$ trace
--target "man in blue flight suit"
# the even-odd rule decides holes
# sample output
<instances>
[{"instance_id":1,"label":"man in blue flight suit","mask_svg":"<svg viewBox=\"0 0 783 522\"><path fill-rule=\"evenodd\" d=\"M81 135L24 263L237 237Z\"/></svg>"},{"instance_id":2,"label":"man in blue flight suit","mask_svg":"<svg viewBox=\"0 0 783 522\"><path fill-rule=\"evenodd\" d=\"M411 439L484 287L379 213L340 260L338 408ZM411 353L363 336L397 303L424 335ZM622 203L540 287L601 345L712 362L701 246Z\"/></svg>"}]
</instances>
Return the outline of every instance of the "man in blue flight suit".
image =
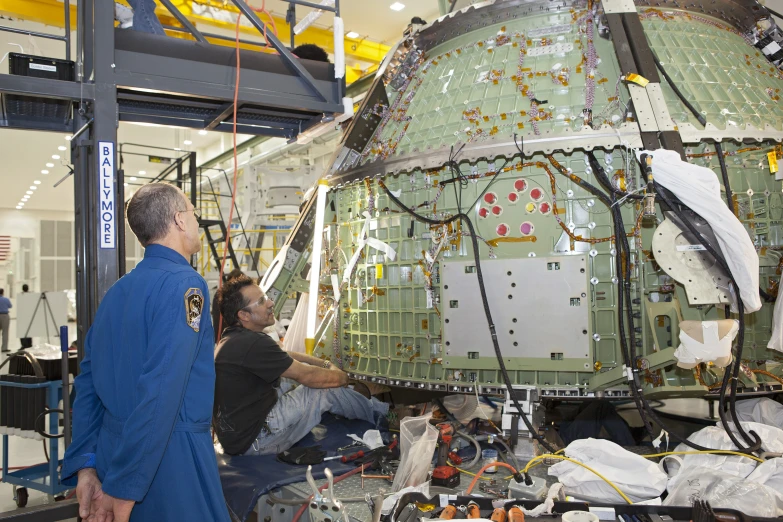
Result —
<instances>
[{"instance_id":1,"label":"man in blue flight suit","mask_svg":"<svg viewBox=\"0 0 783 522\"><path fill-rule=\"evenodd\" d=\"M73 440L64 457L62 476L66 485L76 484L81 517L97 521L229 521L210 433L215 375L213 356L214 340L206 282L189 264L189 257L200 249L198 213L181 190L163 183L153 183L140 188L128 203L126 213L129 225L145 249L144 260L112 286L102 301L85 342L85 355L75 384L77 395L73 411Z\"/></svg>"}]
</instances>

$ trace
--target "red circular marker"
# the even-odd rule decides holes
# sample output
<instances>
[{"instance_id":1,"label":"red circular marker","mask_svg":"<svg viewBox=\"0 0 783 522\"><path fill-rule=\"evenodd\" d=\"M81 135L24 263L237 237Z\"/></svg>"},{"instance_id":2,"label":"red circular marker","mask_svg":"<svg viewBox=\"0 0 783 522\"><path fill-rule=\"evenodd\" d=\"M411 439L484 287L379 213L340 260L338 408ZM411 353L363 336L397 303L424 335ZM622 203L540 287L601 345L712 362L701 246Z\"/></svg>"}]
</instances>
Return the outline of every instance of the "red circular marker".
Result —
<instances>
[{"instance_id":1,"label":"red circular marker","mask_svg":"<svg viewBox=\"0 0 783 522\"><path fill-rule=\"evenodd\" d=\"M508 194L508 199L511 203L515 203L518 201L519 197L517 193L516 192L512 192Z\"/></svg>"},{"instance_id":2,"label":"red circular marker","mask_svg":"<svg viewBox=\"0 0 783 522\"><path fill-rule=\"evenodd\" d=\"M495 193L491 192L489 192L484 195L484 201L488 204L493 204L497 201L497 197Z\"/></svg>"},{"instance_id":3,"label":"red circular marker","mask_svg":"<svg viewBox=\"0 0 783 522\"><path fill-rule=\"evenodd\" d=\"M498 216L502 214L503 210L502 206L496 205L492 207L492 213L496 216Z\"/></svg>"},{"instance_id":4,"label":"red circular marker","mask_svg":"<svg viewBox=\"0 0 783 522\"><path fill-rule=\"evenodd\" d=\"M526 180L522 179L515 180L514 187L518 192L524 192L527 188L527 184Z\"/></svg>"},{"instance_id":5,"label":"red circular marker","mask_svg":"<svg viewBox=\"0 0 783 522\"><path fill-rule=\"evenodd\" d=\"M534 188L530 193L531 198L535 200L539 200L543 197L543 193L541 189L537 188Z\"/></svg>"},{"instance_id":6,"label":"red circular marker","mask_svg":"<svg viewBox=\"0 0 783 522\"><path fill-rule=\"evenodd\" d=\"M529 222L524 222L520 227L520 232L525 236L529 235L533 232L534 228L533 224Z\"/></svg>"},{"instance_id":7,"label":"red circular marker","mask_svg":"<svg viewBox=\"0 0 783 522\"><path fill-rule=\"evenodd\" d=\"M502 223L496 227L496 233L500 236L505 236L509 233L509 229L508 225Z\"/></svg>"},{"instance_id":8,"label":"red circular marker","mask_svg":"<svg viewBox=\"0 0 783 522\"><path fill-rule=\"evenodd\" d=\"M485 218L488 216L489 212L487 208L481 207L483 208L479 208L478 213L479 217L484 218Z\"/></svg>"},{"instance_id":9,"label":"red circular marker","mask_svg":"<svg viewBox=\"0 0 783 522\"><path fill-rule=\"evenodd\" d=\"M551 206L548 202L544 202L539 205L539 211L543 214L548 214L551 210Z\"/></svg>"}]
</instances>

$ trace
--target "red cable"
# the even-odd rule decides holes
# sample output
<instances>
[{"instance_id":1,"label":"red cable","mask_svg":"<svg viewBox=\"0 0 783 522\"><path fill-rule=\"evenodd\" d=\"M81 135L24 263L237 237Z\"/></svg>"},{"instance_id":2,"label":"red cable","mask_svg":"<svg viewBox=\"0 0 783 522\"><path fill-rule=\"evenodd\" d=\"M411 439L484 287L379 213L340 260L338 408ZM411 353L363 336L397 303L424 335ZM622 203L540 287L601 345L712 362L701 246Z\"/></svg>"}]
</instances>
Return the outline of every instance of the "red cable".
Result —
<instances>
[{"instance_id":1,"label":"red cable","mask_svg":"<svg viewBox=\"0 0 783 522\"><path fill-rule=\"evenodd\" d=\"M334 478L334 482L335 484L347 478L360 472L364 470L364 464L361 465L353 470ZM309 505L309 500L313 498L310 495L308 502L304 503L296 513L293 518L292 522L298 522L302 515ZM328 487L328 482L319 488L319 492L322 491Z\"/></svg>"},{"instance_id":2,"label":"red cable","mask_svg":"<svg viewBox=\"0 0 783 522\"><path fill-rule=\"evenodd\" d=\"M227 256L229 243L231 239L231 226L235 205L238 170L237 147L237 114L238 98L240 79L240 41L239 43L240 29L241 13L237 16L236 29L236 73L234 97L233 110L233 159L234 171L231 204L222 261L219 273L218 288L218 292L222 287L223 277ZM223 317L220 315L218 327L219 339L222 334Z\"/></svg>"}]
</instances>

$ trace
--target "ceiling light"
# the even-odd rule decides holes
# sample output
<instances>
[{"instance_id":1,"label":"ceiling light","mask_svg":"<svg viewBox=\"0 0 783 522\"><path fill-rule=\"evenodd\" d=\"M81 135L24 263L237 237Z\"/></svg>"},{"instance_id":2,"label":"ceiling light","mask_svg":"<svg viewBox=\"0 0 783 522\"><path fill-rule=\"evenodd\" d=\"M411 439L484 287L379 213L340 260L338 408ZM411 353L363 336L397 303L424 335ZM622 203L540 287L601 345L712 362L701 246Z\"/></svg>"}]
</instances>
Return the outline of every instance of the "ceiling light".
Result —
<instances>
[{"instance_id":1,"label":"ceiling light","mask_svg":"<svg viewBox=\"0 0 783 522\"><path fill-rule=\"evenodd\" d=\"M399 2L396 2L390 5L390 9L394 10L395 11L400 11L405 8L405 5Z\"/></svg>"},{"instance_id":2,"label":"ceiling light","mask_svg":"<svg viewBox=\"0 0 783 522\"><path fill-rule=\"evenodd\" d=\"M41 183L41 181L37 180L35 180L34 183L36 185L40 185Z\"/></svg>"},{"instance_id":3,"label":"ceiling light","mask_svg":"<svg viewBox=\"0 0 783 522\"><path fill-rule=\"evenodd\" d=\"M58 160L60 159L60 155L55 155L57 154L53 155L52 154L52 159L57 160Z\"/></svg>"},{"instance_id":4,"label":"ceiling light","mask_svg":"<svg viewBox=\"0 0 783 522\"><path fill-rule=\"evenodd\" d=\"M146 171L142 170L141 170L137 173L140 175L145 175L146 173Z\"/></svg>"},{"instance_id":5,"label":"ceiling light","mask_svg":"<svg viewBox=\"0 0 783 522\"><path fill-rule=\"evenodd\" d=\"M127 181L125 184L124 182L124 186L127 187L128 185Z\"/></svg>"},{"instance_id":6,"label":"ceiling light","mask_svg":"<svg viewBox=\"0 0 783 522\"><path fill-rule=\"evenodd\" d=\"M25 194L32 195L33 193L33 191L29 190L25 192L27 193Z\"/></svg>"},{"instance_id":7,"label":"ceiling light","mask_svg":"<svg viewBox=\"0 0 783 522\"><path fill-rule=\"evenodd\" d=\"M47 162L46 167L50 168L53 168L55 165L52 163L48 163Z\"/></svg>"},{"instance_id":8,"label":"ceiling light","mask_svg":"<svg viewBox=\"0 0 783 522\"><path fill-rule=\"evenodd\" d=\"M359 37L360 36L359 33L358 33L354 31L350 31L345 35L347 38L351 38L354 39Z\"/></svg>"},{"instance_id":9,"label":"ceiling light","mask_svg":"<svg viewBox=\"0 0 783 522\"><path fill-rule=\"evenodd\" d=\"M68 149L64 146L58 146L58 150L63 151L67 150Z\"/></svg>"},{"instance_id":10,"label":"ceiling light","mask_svg":"<svg viewBox=\"0 0 783 522\"><path fill-rule=\"evenodd\" d=\"M73 138L72 137L71 135L67 135L66 137L65 135L65 140L68 141L69 141Z\"/></svg>"},{"instance_id":11,"label":"ceiling light","mask_svg":"<svg viewBox=\"0 0 783 522\"><path fill-rule=\"evenodd\" d=\"M175 146L174 150L176 151L180 151L183 149L179 148L176 148Z\"/></svg>"},{"instance_id":12,"label":"ceiling light","mask_svg":"<svg viewBox=\"0 0 783 522\"><path fill-rule=\"evenodd\" d=\"M135 181L138 179L135 177L130 177L130 181Z\"/></svg>"},{"instance_id":13,"label":"ceiling light","mask_svg":"<svg viewBox=\"0 0 783 522\"><path fill-rule=\"evenodd\" d=\"M207 135L208 133L208 131L203 129L199 131L198 134L204 136L202 135Z\"/></svg>"},{"instance_id":14,"label":"ceiling light","mask_svg":"<svg viewBox=\"0 0 783 522\"><path fill-rule=\"evenodd\" d=\"M24 206L24 202L19 202L17 206L19 207L23 207Z\"/></svg>"},{"instance_id":15,"label":"ceiling light","mask_svg":"<svg viewBox=\"0 0 783 522\"><path fill-rule=\"evenodd\" d=\"M184 145L191 145L192 143L192 141L190 140L184 140Z\"/></svg>"},{"instance_id":16,"label":"ceiling light","mask_svg":"<svg viewBox=\"0 0 783 522\"><path fill-rule=\"evenodd\" d=\"M26 195L20 199L22 200L20 201L25 202L29 200L29 196L26 196Z\"/></svg>"},{"instance_id":17,"label":"ceiling light","mask_svg":"<svg viewBox=\"0 0 783 522\"><path fill-rule=\"evenodd\" d=\"M30 190L37 190L38 187L34 185L32 186L30 186Z\"/></svg>"},{"instance_id":18,"label":"ceiling light","mask_svg":"<svg viewBox=\"0 0 783 522\"><path fill-rule=\"evenodd\" d=\"M16 207L17 211L18 209L22 209L24 207L17 205Z\"/></svg>"},{"instance_id":19,"label":"ceiling light","mask_svg":"<svg viewBox=\"0 0 783 522\"><path fill-rule=\"evenodd\" d=\"M49 171L47 170L41 170L41 174L49 174Z\"/></svg>"}]
</instances>

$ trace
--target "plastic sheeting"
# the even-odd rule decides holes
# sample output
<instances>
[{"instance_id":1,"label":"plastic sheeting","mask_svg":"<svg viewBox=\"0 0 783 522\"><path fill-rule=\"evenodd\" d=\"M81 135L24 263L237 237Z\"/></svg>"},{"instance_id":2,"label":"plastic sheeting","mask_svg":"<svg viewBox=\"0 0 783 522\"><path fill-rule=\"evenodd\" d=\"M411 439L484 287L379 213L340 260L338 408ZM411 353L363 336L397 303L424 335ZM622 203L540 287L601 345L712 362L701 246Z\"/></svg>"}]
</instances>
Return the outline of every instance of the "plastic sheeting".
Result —
<instances>
[{"instance_id":1,"label":"plastic sheeting","mask_svg":"<svg viewBox=\"0 0 783 522\"><path fill-rule=\"evenodd\" d=\"M736 509L750 516L763 517L777 517L777 495L772 489L762 484L708 467L696 466L688 469L669 481L668 489L669 493L662 505L667 506L691 506L694 500L699 499L708 501L713 508Z\"/></svg>"},{"instance_id":2,"label":"plastic sheeting","mask_svg":"<svg viewBox=\"0 0 783 522\"><path fill-rule=\"evenodd\" d=\"M306 320L307 310L309 297L309 293L302 293L293 315L287 332L283 342L283 350L291 352L296 352L305 353Z\"/></svg>"},{"instance_id":3,"label":"plastic sheeting","mask_svg":"<svg viewBox=\"0 0 783 522\"><path fill-rule=\"evenodd\" d=\"M772 426L783 428L783 405L769 398L760 398L738 401L736 404L736 410L738 417L741 422L755 422Z\"/></svg>"},{"instance_id":4,"label":"plastic sheeting","mask_svg":"<svg viewBox=\"0 0 783 522\"><path fill-rule=\"evenodd\" d=\"M761 299L759 293L759 258L753 243L743 225L729 209L721 195L720 183L715 173L710 169L682 161L677 152L664 149L637 152L637 157L644 153L652 154L652 167L655 180L674 194L686 205L709 223L717 239L718 245L740 290L740 296L745 306L745 314L761 309ZM736 306L732 302L732 310L736 311Z\"/></svg>"},{"instance_id":5,"label":"plastic sheeting","mask_svg":"<svg viewBox=\"0 0 783 522\"><path fill-rule=\"evenodd\" d=\"M783 299L777 299L775 305L773 315L773 327L771 336L767 346L767 348L782 352L783 352Z\"/></svg>"},{"instance_id":6,"label":"plastic sheeting","mask_svg":"<svg viewBox=\"0 0 783 522\"><path fill-rule=\"evenodd\" d=\"M773 458L759 465L746 479L756 483L762 484L773 491L776 498L777 516L783 516L783 458Z\"/></svg>"},{"instance_id":7,"label":"plastic sheeting","mask_svg":"<svg viewBox=\"0 0 783 522\"><path fill-rule=\"evenodd\" d=\"M624 449L611 441L590 438L574 441L565 448L566 456L579 461L592 468L610 480L634 502L652 499L659 496L666 489L667 475L658 468L657 464ZM621 503L625 502L614 489L592 472L583 467L568 461L562 461L550 467L548 473L556 477L565 486L567 494L582 499L596 502Z\"/></svg>"}]
</instances>

